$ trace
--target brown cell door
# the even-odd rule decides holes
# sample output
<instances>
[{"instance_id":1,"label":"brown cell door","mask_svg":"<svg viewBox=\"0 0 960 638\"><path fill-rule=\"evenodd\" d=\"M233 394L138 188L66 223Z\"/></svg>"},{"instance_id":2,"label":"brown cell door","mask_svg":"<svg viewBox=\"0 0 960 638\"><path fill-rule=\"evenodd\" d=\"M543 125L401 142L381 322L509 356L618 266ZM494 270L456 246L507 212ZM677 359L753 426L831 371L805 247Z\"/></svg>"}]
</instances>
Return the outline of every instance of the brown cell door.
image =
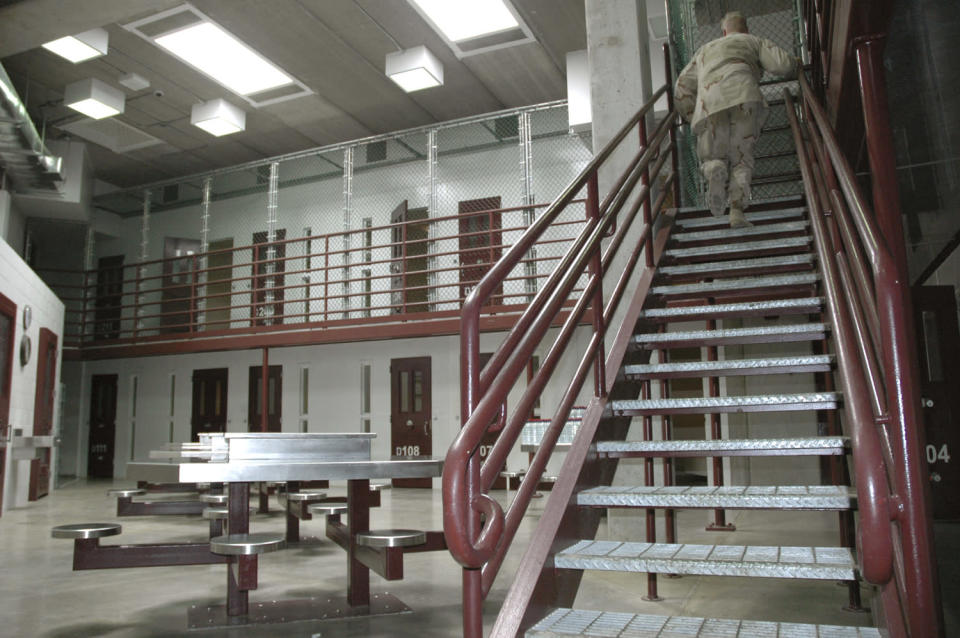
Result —
<instances>
[{"instance_id":1,"label":"brown cell door","mask_svg":"<svg viewBox=\"0 0 960 638\"><path fill-rule=\"evenodd\" d=\"M35 436L50 436L53 432L54 400L57 377L57 354L58 340L57 335L47 328L41 328L39 332L39 340L37 352L37 371L35 395L33 432ZM28 500L33 501L45 496L49 493L52 449L48 447L39 450L39 458L32 459L28 495Z\"/></svg>"},{"instance_id":2,"label":"brown cell door","mask_svg":"<svg viewBox=\"0 0 960 638\"><path fill-rule=\"evenodd\" d=\"M391 359L391 443L393 456L411 458L432 456L431 357ZM393 485L397 487L431 488L432 478L420 478L418 479L393 479Z\"/></svg>"},{"instance_id":3,"label":"brown cell door","mask_svg":"<svg viewBox=\"0 0 960 638\"><path fill-rule=\"evenodd\" d=\"M266 231L253 233L253 304L251 308L253 325L278 325L282 323L284 291L285 249L285 229L277 229L276 234L276 241L268 244ZM273 292L273 303L267 303L267 291Z\"/></svg>"},{"instance_id":4,"label":"brown cell door","mask_svg":"<svg viewBox=\"0 0 960 638\"><path fill-rule=\"evenodd\" d=\"M113 478L116 420L118 374L109 375L93 375L91 381L91 391L87 475L92 478Z\"/></svg>"},{"instance_id":5,"label":"brown cell door","mask_svg":"<svg viewBox=\"0 0 960 638\"><path fill-rule=\"evenodd\" d=\"M96 339L117 339L121 328L122 300L124 271L123 267L124 255L99 258L98 263L94 318L95 322L93 332Z\"/></svg>"},{"instance_id":6,"label":"brown cell door","mask_svg":"<svg viewBox=\"0 0 960 638\"><path fill-rule=\"evenodd\" d=\"M487 455L499 437L500 431L492 429L496 426L498 419L495 419L481 441L479 450L481 462L485 462ZM480 353L480 357L479 362L482 370L492 356L492 353ZM493 489L505 489L506 485L505 478L498 476L493 486ZM505 463L500 471L503 471L507 468Z\"/></svg>"},{"instance_id":7,"label":"brown cell door","mask_svg":"<svg viewBox=\"0 0 960 638\"><path fill-rule=\"evenodd\" d=\"M428 299L428 259L429 227L427 207L408 209L406 200L391 213L392 235L392 257L391 272L395 274L392 280L392 288L397 291L394 295L393 313L425 312L429 310Z\"/></svg>"},{"instance_id":8,"label":"brown cell door","mask_svg":"<svg viewBox=\"0 0 960 638\"><path fill-rule=\"evenodd\" d=\"M167 237L164 242L163 285L161 307L161 332L188 332L192 330L196 310L197 256L200 251L200 241L194 239Z\"/></svg>"},{"instance_id":9,"label":"brown cell door","mask_svg":"<svg viewBox=\"0 0 960 638\"><path fill-rule=\"evenodd\" d=\"M193 440L198 440L199 433L218 432L226 432L228 369L224 368L196 370L193 372L192 385L191 434Z\"/></svg>"},{"instance_id":10,"label":"brown cell door","mask_svg":"<svg viewBox=\"0 0 960 638\"><path fill-rule=\"evenodd\" d=\"M271 432L281 432L282 366L268 366L267 391L267 418L266 429L263 428L263 410L262 366L251 366L249 370L248 429L252 432L262 431Z\"/></svg>"},{"instance_id":11,"label":"brown cell door","mask_svg":"<svg viewBox=\"0 0 960 638\"><path fill-rule=\"evenodd\" d=\"M4 488L6 445L9 427L9 413L11 394L11 387L13 368L13 359L17 309L16 304L0 293L0 513L2 513L2 503Z\"/></svg>"},{"instance_id":12,"label":"brown cell door","mask_svg":"<svg viewBox=\"0 0 960 638\"><path fill-rule=\"evenodd\" d=\"M232 284L230 280L232 276L233 254L233 238L229 238L209 243L207 262L206 305L205 311L206 331L228 329L230 325L232 298Z\"/></svg>"},{"instance_id":13,"label":"brown cell door","mask_svg":"<svg viewBox=\"0 0 960 638\"><path fill-rule=\"evenodd\" d=\"M458 206L459 226L460 295L463 300L502 255L501 214L485 212L501 208L501 198L497 196L471 200L460 201ZM497 305L503 303L502 286L498 286L484 305Z\"/></svg>"},{"instance_id":14,"label":"brown cell door","mask_svg":"<svg viewBox=\"0 0 960 638\"><path fill-rule=\"evenodd\" d=\"M960 429L957 424L960 419L960 395L957 391L956 381L960 376L960 330L958 326L954 286L921 286L912 290L920 365L922 409L926 438L924 453L930 473L934 518L940 520L960 520Z\"/></svg>"}]
</instances>

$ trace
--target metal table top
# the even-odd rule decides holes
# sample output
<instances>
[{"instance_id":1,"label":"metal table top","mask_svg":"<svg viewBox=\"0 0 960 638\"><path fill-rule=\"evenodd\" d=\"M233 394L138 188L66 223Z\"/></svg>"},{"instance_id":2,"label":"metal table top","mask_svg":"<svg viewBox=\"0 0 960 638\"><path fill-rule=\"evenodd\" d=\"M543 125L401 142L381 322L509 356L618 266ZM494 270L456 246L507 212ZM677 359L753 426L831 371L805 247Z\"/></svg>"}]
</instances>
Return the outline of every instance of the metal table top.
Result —
<instances>
[{"instance_id":1,"label":"metal table top","mask_svg":"<svg viewBox=\"0 0 960 638\"><path fill-rule=\"evenodd\" d=\"M442 471L443 460L438 458L423 457L419 458L396 458L388 460L348 461L279 462L275 461L209 462L128 462L126 479L158 483L295 481L369 479L415 478L438 477Z\"/></svg>"}]
</instances>

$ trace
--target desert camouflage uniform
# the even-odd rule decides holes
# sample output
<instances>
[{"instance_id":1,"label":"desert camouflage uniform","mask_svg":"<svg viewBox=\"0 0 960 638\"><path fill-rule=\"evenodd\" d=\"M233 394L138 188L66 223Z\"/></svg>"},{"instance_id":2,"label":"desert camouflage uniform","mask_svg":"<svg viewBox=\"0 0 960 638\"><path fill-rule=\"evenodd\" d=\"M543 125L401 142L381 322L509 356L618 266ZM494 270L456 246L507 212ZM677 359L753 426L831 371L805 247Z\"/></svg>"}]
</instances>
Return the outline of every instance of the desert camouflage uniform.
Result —
<instances>
[{"instance_id":1,"label":"desert camouflage uniform","mask_svg":"<svg viewBox=\"0 0 960 638\"><path fill-rule=\"evenodd\" d=\"M757 84L764 70L777 75L791 75L795 70L795 58L768 40L748 34L733 33L708 43L701 47L678 77L675 89L675 102L681 115L691 122L693 132L698 136L697 151L708 187L708 203L714 215L721 215L727 202L726 183L730 176L730 208L741 208L750 195L749 187L754 165L754 146L769 109Z\"/></svg>"}]
</instances>

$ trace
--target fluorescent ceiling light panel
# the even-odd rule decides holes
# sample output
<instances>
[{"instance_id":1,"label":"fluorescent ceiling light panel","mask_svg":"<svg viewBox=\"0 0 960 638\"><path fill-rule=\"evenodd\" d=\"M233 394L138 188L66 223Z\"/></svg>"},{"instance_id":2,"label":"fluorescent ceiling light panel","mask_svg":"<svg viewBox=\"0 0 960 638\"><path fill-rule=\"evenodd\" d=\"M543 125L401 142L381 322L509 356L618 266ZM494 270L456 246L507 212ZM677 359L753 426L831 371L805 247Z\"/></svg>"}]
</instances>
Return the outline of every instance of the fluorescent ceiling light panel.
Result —
<instances>
[{"instance_id":1,"label":"fluorescent ceiling light panel","mask_svg":"<svg viewBox=\"0 0 960 638\"><path fill-rule=\"evenodd\" d=\"M107 54L108 50L108 32L100 27L75 35L61 38L41 45L46 49L74 63L80 62Z\"/></svg>"},{"instance_id":2,"label":"fluorescent ceiling light panel","mask_svg":"<svg viewBox=\"0 0 960 638\"><path fill-rule=\"evenodd\" d=\"M125 87L133 91L139 91L148 88L150 85L150 81L136 73L128 73L121 76L118 80L119 83Z\"/></svg>"},{"instance_id":3,"label":"fluorescent ceiling light panel","mask_svg":"<svg viewBox=\"0 0 960 638\"><path fill-rule=\"evenodd\" d=\"M289 84L293 82L292 78L232 35L213 23L202 22L156 38L156 44L226 87L241 95L248 95Z\"/></svg>"},{"instance_id":4,"label":"fluorescent ceiling light panel","mask_svg":"<svg viewBox=\"0 0 960 638\"><path fill-rule=\"evenodd\" d=\"M443 81L443 65L425 46L419 46L399 52L391 53L386 56L385 72L392 80L407 92L411 92L442 85Z\"/></svg>"},{"instance_id":5,"label":"fluorescent ceiling light panel","mask_svg":"<svg viewBox=\"0 0 960 638\"><path fill-rule=\"evenodd\" d=\"M520 25L518 21L503 0L471 0L467 1L435 0L410 0L425 14L449 41L456 42L516 28Z\"/></svg>"},{"instance_id":6,"label":"fluorescent ceiling light panel","mask_svg":"<svg viewBox=\"0 0 960 638\"><path fill-rule=\"evenodd\" d=\"M239 132L245 130L245 112L239 108L222 99L215 99L202 104L195 104L191 110L191 123L217 137Z\"/></svg>"},{"instance_id":7,"label":"fluorescent ceiling light panel","mask_svg":"<svg viewBox=\"0 0 960 638\"><path fill-rule=\"evenodd\" d=\"M123 113L125 104L125 96L122 91L94 78L73 82L65 88L64 97L64 104L69 107L94 119L100 119Z\"/></svg>"}]
</instances>

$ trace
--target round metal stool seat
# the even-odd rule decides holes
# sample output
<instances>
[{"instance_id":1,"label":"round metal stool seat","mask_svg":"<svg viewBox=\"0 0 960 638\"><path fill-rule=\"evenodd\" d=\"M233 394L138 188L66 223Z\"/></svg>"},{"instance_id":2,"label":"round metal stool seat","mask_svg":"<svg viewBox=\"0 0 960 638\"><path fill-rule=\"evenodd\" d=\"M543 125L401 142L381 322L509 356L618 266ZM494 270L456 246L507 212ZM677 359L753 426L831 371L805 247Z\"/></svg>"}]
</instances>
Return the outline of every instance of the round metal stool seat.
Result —
<instances>
[{"instance_id":1,"label":"round metal stool seat","mask_svg":"<svg viewBox=\"0 0 960 638\"><path fill-rule=\"evenodd\" d=\"M199 498L200 502L215 504L224 504L228 502L228 494L216 494L206 493L200 495Z\"/></svg>"},{"instance_id":2,"label":"round metal stool seat","mask_svg":"<svg viewBox=\"0 0 960 638\"><path fill-rule=\"evenodd\" d=\"M51 529L51 537L56 538L79 539L87 539L98 538L120 534L122 529L121 525L117 524L99 523L82 523L56 526Z\"/></svg>"},{"instance_id":3,"label":"round metal stool seat","mask_svg":"<svg viewBox=\"0 0 960 638\"><path fill-rule=\"evenodd\" d=\"M365 532L358 533L356 536L357 545L379 548L390 547L408 547L422 544L426 542L426 533L420 530L400 529L385 529L381 530L372 530Z\"/></svg>"},{"instance_id":4,"label":"round metal stool seat","mask_svg":"<svg viewBox=\"0 0 960 638\"><path fill-rule=\"evenodd\" d=\"M202 513L202 518L209 520L226 520L229 516L229 510L225 507L206 507Z\"/></svg>"},{"instance_id":5,"label":"round metal stool seat","mask_svg":"<svg viewBox=\"0 0 960 638\"><path fill-rule=\"evenodd\" d=\"M318 515L324 515L329 516L334 515L338 515L347 513L348 509L347 505L342 503L320 503L316 504L308 505L308 510L311 514Z\"/></svg>"},{"instance_id":6,"label":"round metal stool seat","mask_svg":"<svg viewBox=\"0 0 960 638\"><path fill-rule=\"evenodd\" d=\"M268 533L251 533L249 534L233 534L215 537L210 539L210 552L221 555L256 555L285 549L286 541L283 535Z\"/></svg>"},{"instance_id":7,"label":"round metal stool seat","mask_svg":"<svg viewBox=\"0 0 960 638\"><path fill-rule=\"evenodd\" d=\"M292 502L299 502L320 499L326 498L326 493L322 492L308 492L300 491L298 492L289 492L285 495L287 499Z\"/></svg>"},{"instance_id":8,"label":"round metal stool seat","mask_svg":"<svg viewBox=\"0 0 960 638\"><path fill-rule=\"evenodd\" d=\"M111 489L107 491L107 495L111 497L119 497L117 498L131 497L146 494L146 490L137 488L125 488L123 489Z\"/></svg>"}]
</instances>

